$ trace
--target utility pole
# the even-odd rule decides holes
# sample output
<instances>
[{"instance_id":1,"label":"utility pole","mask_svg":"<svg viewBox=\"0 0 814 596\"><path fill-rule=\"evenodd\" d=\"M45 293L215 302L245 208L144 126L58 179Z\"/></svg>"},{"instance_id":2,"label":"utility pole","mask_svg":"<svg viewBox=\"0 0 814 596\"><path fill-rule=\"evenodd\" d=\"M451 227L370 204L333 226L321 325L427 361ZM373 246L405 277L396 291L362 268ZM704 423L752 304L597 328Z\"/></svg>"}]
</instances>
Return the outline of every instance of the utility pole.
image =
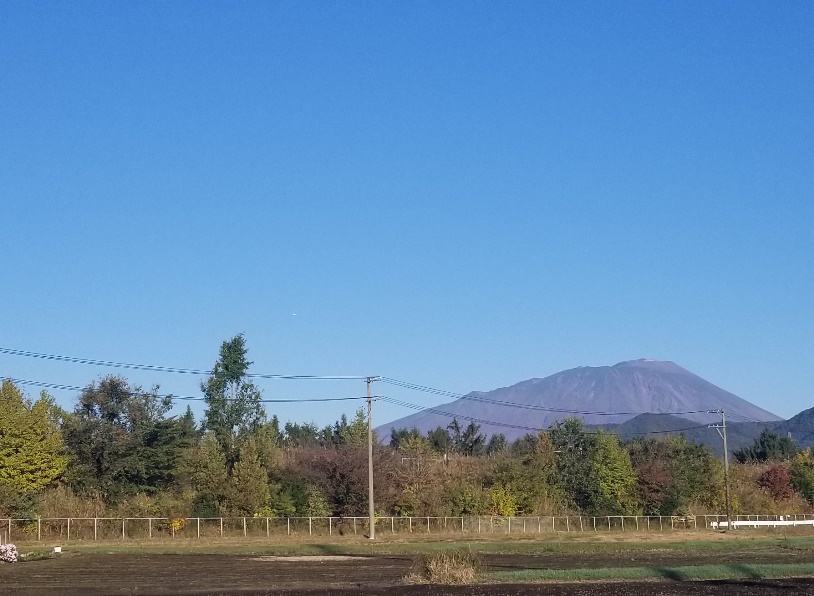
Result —
<instances>
[{"instance_id":1,"label":"utility pole","mask_svg":"<svg viewBox=\"0 0 814 596\"><path fill-rule=\"evenodd\" d=\"M369 540L375 540L375 517L373 485L373 438L372 415L372 390L371 385L374 379L373 377L367 377L366 381L367 387L368 426L368 476L369 508Z\"/></svg>"},{"instance_id":2,"label":"utility pole","mask_svg":"<svg viewBox=\"0 0 814 596\"><path fill-rule=\"evenodd\" d=\"M721 409L710 413L719 413L721 416L721 424L710 425L709 427L717 430L723 441L724 459L725 501L727 525L727 530L733 529L732 523L730 486L729 481L729 459L726 428L725 410Z\"/></svg>"}]
</instances>

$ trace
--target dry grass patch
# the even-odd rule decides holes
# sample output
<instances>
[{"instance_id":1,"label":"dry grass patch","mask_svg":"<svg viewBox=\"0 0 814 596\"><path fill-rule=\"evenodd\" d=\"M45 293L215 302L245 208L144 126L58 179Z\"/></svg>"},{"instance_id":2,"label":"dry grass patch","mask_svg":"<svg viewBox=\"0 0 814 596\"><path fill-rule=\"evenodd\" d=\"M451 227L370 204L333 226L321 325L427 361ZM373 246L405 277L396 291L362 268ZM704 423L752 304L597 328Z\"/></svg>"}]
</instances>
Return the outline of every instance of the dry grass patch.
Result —
<instances>
[{"instance_id":1,"label":"dry grass patch","mask_svg":"<svg viewBox=\"0 0 814 596\"><path fill-rule=\"evenodd\" d=\"M428 583L449 585L456 584L470 584L475 582L479 575L480 569L480 561L478 556L470 551L458 550L425 555L419 557L408 580L415 583Z\"/></svg>"}]
</instances>

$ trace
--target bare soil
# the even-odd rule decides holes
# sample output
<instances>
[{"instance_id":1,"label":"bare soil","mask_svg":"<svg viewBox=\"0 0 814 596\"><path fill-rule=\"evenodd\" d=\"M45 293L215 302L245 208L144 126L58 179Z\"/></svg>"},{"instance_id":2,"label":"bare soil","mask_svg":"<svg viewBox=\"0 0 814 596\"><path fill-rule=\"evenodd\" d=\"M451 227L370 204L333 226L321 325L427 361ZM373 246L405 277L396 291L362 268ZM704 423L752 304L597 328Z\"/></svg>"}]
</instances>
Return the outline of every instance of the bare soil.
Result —
<instances>
[{"instance_id":1,"label":"bare soil","mask_svg":"<svg viewBox=\"0 0 814 596\"><path fill-rule=\"evenodd\" d=\"M161 596L205 596L318 595L349 596L353 594L392 596L446 595L521 596L541 595L564 596L632 596L741 595L794 596L814 593L814 580L690 582L648 582L516 585L490 585L451 587L405 584L403 578L410 573L415 561L411 555L273 558L254 555L217 555L97 554L68 552L58 558L0 565L0 592L24 596L43 595L86 596L117 595ZM482 560L487 571L538 568L556 569L633 566L677 566L715 563L724 564L813 562L814 556L811 552L777 548L759 552L749 551L726 553L681 553L656 550L625 555L483 555Z\"/></svg>"}]
</instances>

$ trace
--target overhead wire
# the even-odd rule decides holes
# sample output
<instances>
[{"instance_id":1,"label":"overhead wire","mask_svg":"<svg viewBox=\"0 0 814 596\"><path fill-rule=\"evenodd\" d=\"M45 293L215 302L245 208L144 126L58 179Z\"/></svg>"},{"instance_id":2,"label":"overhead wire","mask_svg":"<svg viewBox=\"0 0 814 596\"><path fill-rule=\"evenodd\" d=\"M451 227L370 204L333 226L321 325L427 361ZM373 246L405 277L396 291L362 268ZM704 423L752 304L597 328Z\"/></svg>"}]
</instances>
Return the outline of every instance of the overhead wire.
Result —
<instances>
[{"instance_id":1,"label":"overhead wire","mask_svg":"<svg viewBox=\"0 0 814 596\"><path fill-rule=\"evenodd\" d=\"M528 410L581 415L611 416L624 415L639 415L643 412L616 412L583 410L556 408L532 404L525 404L503 400L492 399L477 395L456 393L415 384L386 377L379 377L379 380L385 383L400 387L458 399L463 399ZM700 410L665 412L648 412L649 414L664 415L672 415L713 413L714 410L705 409Z\"/></svg>"},{"instance_id":2,"label":"overhead wire","mask_svg":"<svg viewBox=\"0 0 814 596\"><path fill-rule=\"evenodd\" d=\"M257 401L261 403L289 403L312 402L329 402L359 400L366 400L368 396L353 396L351 397L304 398L287 398L267 399L263 398ZM0 381L8 380L16 384L39 387L49 389L73 391L81 392L88 388L69 385L29 380L0 376ZM149 392L142 392L154 395L159 398L169 398L174 400L197 401L205 401L206 398L202 396L187 396L168 394L153 394ZM228 401L236 401L228 396L224 398Z\"/></svg>"},{"instance_id":3,"label":"overhead wire","mask_svg":"<svg viewBox=\"0 0 814 596\"><path fill-rule=\"evenodd\" d=\"M0 354L26 357L88 365L168 373L207 376L212 374L212 370L204 370L131 363L126 363L43 353L0 347ZM296 375L253 373L246 373L246 378L296 380L363 380L377 377L369 375Z\"/></svg>"},{"instance_id":4,"label":"overhead wire","mask_svg":"<svg viewBox=\"0 0 814 596\"><path fill-rule=\"evenodd\" d=\"M466 415L452 413L432 407L424 408L426 407L385 396L379 396L378 399L386 403L431 413L455 419L457 418L480 424L538 432L545 429L540 426L534 427L496 421L479 418ZM626 434L626 436L643 436L653 434L663 434L684 432L709 427L705 424L676 429L650 431ZM588 431L588 434L598 434L598 431Z\"/></svg>"}]
</instances>

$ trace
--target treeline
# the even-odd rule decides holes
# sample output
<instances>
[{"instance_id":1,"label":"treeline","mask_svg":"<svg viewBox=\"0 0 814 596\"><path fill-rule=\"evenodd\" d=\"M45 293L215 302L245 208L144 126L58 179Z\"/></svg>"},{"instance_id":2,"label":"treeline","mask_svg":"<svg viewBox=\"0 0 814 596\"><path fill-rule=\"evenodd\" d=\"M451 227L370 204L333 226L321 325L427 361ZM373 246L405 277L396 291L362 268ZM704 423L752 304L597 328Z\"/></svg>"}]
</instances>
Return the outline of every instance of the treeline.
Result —
<instances>
[{"instance_id":1,"label":"treeline","mask_svg":"<svg viewBox=\"0 0 814 596\"><path fill-rule=\"evenodd\" d=\"M363 410L322 429L312 424L280 423L276 416L268 418L261 402L261 391L249 381L246 342L241 334L223 344L211 375L200 385L207 405L202 420L196 421L190 409L180 416L171 415L172 399L113 375L87 385L70 411L63 410L44 392L34 401L8 380L0 387L0 515L23 518L68 516L145 516L168 517L365 515L367 506L367 423ZM477 424L460 425L454 418L448 426L422 434L414 429L393 429L389 445L374 444L376 512L382 515L542 515L572 513L600 515L638 514L657 515L724 512L724 466L706 447L689 442L683 437L639 438L624 442L610 432L589 430L577 419L565 419L545 431L510 442L501 434L484 437ZM799 453L791 441L765 431L753 446L736 452L730 475L735 513L784 513L809 511L814 500L814 460L808 450Z\"/></svg>"}]
</instances>

